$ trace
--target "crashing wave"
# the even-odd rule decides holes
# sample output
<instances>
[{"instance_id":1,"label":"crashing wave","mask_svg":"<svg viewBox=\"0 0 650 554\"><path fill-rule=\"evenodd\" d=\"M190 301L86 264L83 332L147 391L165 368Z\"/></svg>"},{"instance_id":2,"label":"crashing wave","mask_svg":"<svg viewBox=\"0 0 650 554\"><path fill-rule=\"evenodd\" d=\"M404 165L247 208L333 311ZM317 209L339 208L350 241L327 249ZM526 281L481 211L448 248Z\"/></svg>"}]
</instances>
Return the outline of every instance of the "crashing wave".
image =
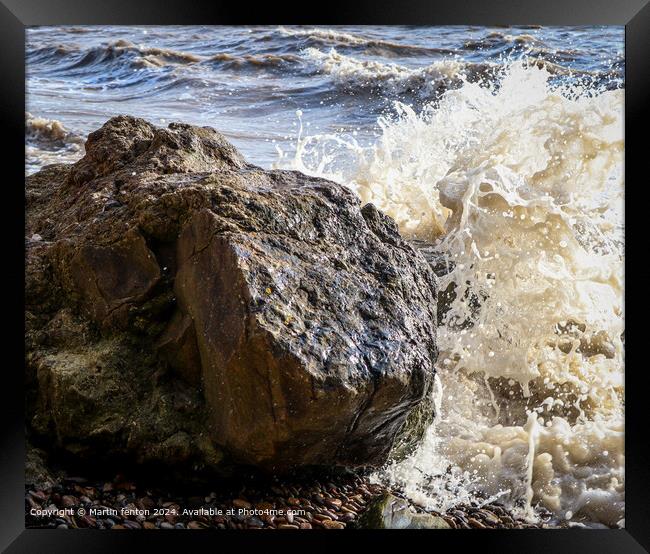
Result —
<instances>
[{"instance_id":1,"label":"crashing wave","mask_svg":"<svg viewBox=\"0 0 650 554\"><path fill-rule=\"evenodd\" d=\"M517 62L509 67L499 82L464 83L418 112L398 104L395 116L380 119L381 138L371 146L362 146L352 137L332 135L300 137L294 159L283 157L278 164L332 178L353 188L364 202L370 202L394 217L404 235L424 239L449 260L449 271L440 277L441 298L444 303L439 332L440 353L438 373L441 388L436 420L424 443L412 457L391 466L378 476L400 486L414 500L430 508L452 505L463 495L497 499L534 518L537 504L553 511L557 520L616 526L624 516L623 251L623 91L551 86L551 74L545 69Z\"/></svg>"}]
</instances>

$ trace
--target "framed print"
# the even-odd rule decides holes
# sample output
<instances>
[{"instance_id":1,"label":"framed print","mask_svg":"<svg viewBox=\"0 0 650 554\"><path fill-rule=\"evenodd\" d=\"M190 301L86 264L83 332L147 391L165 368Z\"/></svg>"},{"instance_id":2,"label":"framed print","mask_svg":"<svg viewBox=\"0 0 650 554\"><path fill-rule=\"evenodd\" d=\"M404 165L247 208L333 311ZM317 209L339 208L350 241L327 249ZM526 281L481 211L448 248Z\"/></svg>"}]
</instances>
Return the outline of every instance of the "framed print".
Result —
<instances>
[{"instance_id":1,"label":"framed print","mask_svg":"<svg viewBox=\"0 0 650 554\"><path fill-rule=\"evenodd\" d=\"M637 370L625 372L638 332L626 330L635 271L625 271L626 237L636 236L624 186L641 157L646 132L649 8L642 2L462 3L355 4L312 15L202 3L111 2L93 5L62 1L3 2L3 125L6 130L11 214L8 235L24 271L16 273L16 314L25 324L10 326L7 401L3 477L2 545L10 552L139 549L170 543L198 550L227 539L239 547L266 548L280 540L298 546L315 540L330 544L352 533L372 542L418 530L419 538L514 552L645 552L650 547L644 393Z\"/></svg>"}]
</instances>

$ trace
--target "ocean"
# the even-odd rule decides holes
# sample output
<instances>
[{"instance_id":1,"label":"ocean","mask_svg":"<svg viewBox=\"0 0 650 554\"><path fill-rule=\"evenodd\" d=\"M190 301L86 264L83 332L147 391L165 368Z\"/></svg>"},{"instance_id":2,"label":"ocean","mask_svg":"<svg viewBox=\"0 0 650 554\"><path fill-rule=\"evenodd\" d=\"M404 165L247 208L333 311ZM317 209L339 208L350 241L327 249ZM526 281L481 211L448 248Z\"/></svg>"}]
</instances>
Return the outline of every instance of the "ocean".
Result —
<instances>
[{"instance_id":1,"label":"ocean","mask_svg":"<svg viewBox=\"0 0 650 554\"><path fill-rule=\"evenodd\" d=\"M100 27L34 27L27 31L26 172L31 173L48 164L74 161L82 156L85 136L116 114L131 114L161 125L180 121L217 128L254 164L269 168L296 169L343 183L394 218L403 234L444 256L447 268L438 277L448 305L438 314L440 353L436 383L436 419L416 453L377 472L374 478L398 488L424 508L445 509L459 502L497 500L534 521L544 507L559 525L624 527L624 339L623 282L624 27L615 27L261 27Z\"/></svg>"}]
</instances>

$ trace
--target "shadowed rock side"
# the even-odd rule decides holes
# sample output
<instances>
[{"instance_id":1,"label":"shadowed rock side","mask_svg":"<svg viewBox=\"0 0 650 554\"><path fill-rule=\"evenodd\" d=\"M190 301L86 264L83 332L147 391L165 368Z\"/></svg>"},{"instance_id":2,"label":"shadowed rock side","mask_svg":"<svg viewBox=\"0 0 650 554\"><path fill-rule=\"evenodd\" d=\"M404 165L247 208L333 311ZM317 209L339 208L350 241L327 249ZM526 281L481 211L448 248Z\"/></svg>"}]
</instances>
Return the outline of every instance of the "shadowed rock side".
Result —
<instances>
[{"instance_id":1,"label":"shadowed rock side","mask_svg":"<svg viewBox=\"0 0 650 554\"><path fill-rule=\"evenodd\" d=\"M232 145L214 130L175 123L163 130L135 117L115 117L88 137L85 157L75 164L50 166L27 179L27 219L26 262L28 425L40 440L81 457L122 455L137 461L214 468L228 460L279 471L298 466L325 465L364 466L384 463L397 436L401 443L417 441L423 426L405 427L406 416L430 396L436 355L436 280L426 260L401 238L393 221L370 204L361 208L358 198L343 186L296 172L264 170L246 163Z\"/></svg>"}]
</instances>

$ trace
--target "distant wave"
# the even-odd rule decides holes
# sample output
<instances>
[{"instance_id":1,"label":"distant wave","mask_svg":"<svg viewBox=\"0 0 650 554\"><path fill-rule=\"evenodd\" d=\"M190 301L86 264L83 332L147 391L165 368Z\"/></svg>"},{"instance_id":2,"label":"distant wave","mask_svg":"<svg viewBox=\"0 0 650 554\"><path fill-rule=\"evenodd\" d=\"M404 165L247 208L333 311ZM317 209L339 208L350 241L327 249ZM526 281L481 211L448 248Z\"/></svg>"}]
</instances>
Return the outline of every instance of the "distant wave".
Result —
<instances>
[{"instance_id":1,"label":"distant wave","mask_svg":"<svg viewBox=\"0 0 650 554\"><path fill-rule=\"evenodd\" d=\"M107 66L112 65L114 69L132 69L161 68L172 66L189 66L203 63L217 65L222 68L236 70L250 68L281 68L299 64L302 59L296 54L275 54L237 55L223 52L210 55L201 55L165 48L143 47L126 40L119 40L101 46L85 49L74 46L47 46L32 51L29 55L28 61L32 63L52 63L51 71L67 72L95 69L105 71Z\"/></svg>"},{"instance_id":2,"label":"distant wave","mask_svg":"<svg viewBox=\"0 0 650 554\"><path fill-rule=\"evenodd\" d=\"M246 55L240 56L224 53L220 53L209 57L206 61L215 63L229 69L240 69L248 67L255 68L284 68L292 65L296 65L300 64L302 60L299 56L291 54L272 54Z\"/></svg>"},{"instance_id":3,"label":"distant wave","mask_svg":"<svg viewBox=\"0 0 650 554\"><path fill-rule=\"evenodd\" d=\"M46 46L31 49L28 54L28 66L38 66L41 74L83 78L86 88L96 90L147 86L154 92L191 84L197 79L211 78L212 71L237 72L266 70L279 73L312 75L316 72L329 75L338 91L360 90L368 92L378 89L389 93L415 95L427 100L465 81L474 82L497 77L509 56L522 57L531 65L544 68L553 76L588 79L591 83L600 81L611 88L621 84L625 61L617 60L604 72L572 69L579 53L569 50L553 50L533 35L492 32L479 39L466 40L459 51L484 51L481 61L462 59L452 50L424 47L365 37L332 29L290 29L281 27L258 39L271 37L275 33L292 40L292 45L274 44L275 51L247 53L219 50L210 53L208 43L200 54L155 46L145 46L122 39L96 46L84 48L75 44ZM415 58L422 57L429 64L415 67L388 61L398 56ZM199 67L198 73L188 69Z\"/></svg>"},{"instance_id":4,"label":"distant wave","mask_svg":"<svg viewBox=\"0 0 650 554\"><path fill-rule=\"evenodd\" d=\"M28 58L28 62L41 62L51 61L59 63L66 60L71 62L64 66L54 67L53 69L71 70L88 68L92 66L101 66L118 61L123 61L132 68L155 67L160 67L173 64L192 64L201 61L200 57L189 53L163 48L138 46L127 40L120 40L86 50L76 46L46 46L33 51Z\"/></svg>"},{"instance_id":5,"label":"distant wave","mask_svg":"<svg viewBox=\"0 0 650 554\"><path fill-rule=\"evenodd\" d=\"M469 50L480 50L488 48L501 47L507 46L513 44L531 46L541 46L545 44L539 39L529 34L517 35L513 35L497 32L492 32L481 38L465 41L463 47Z\"/></svg>"},{"instance_id":6,"label":"distant wave","mask_svg":"<svg viewBox=\"0 0 650 554\"><path fill-rule=\"evenodd\" d=\"M420 68L409 68L402 65L358 58L340 53L333 48L326 52L311 47L304 50L303 54L317 65L319 71L332 77L337 84L346 89L377 89L396 94L416 94L422 98L429 99L452 87L468 82L494 81L503 74L504 64L493 62L471 62L454 59L439 60ZM613 67L609 73L572 69L540 57L528 56L521 61L528 66L543 69L552 76L569 77L587 79L594 84L600 81L610 83L618 74L618 67Z\"/></svg>"},{"instance_id":7,"label":"distant wave","mask_svg":"<svg viewBox=\"0 0 650 554\"><path fill-rule=\"evenodd\" d=\"M342 54L332 48L328 53L314 48L307 48L303 54L315 63L319 71L332 77L337 84L345 88L379 89L396 94L415 93L424 98L430 97L448 88L454 84L459 84L466 80L471 82L486 78L492 78L502 69L496 64L464 62L457 60L444 60L436 61L427 66L415 69L396 64L389 64L371 60L364 60Z\"/></svg>"},{"instance_id":8,"label":"distant wave","mask_svg":"<svg viewBox=\"0 0 650 554\"><path fill-rule=\"evenodd\" d=\"M289 29L282 26L278 28L278 32L287 37L303 37L315 43L326 44L330 45L335 44L341 45L363 47L374 50L377 55L387 55L416 56L437 54L442 55L452 55L457 53L451 49L419 46L407 44L403 44L385 40L368 38L357 35L341 32L331 29L321 29L317 28L307 29Z\"/></svg>"}]
</instances>

